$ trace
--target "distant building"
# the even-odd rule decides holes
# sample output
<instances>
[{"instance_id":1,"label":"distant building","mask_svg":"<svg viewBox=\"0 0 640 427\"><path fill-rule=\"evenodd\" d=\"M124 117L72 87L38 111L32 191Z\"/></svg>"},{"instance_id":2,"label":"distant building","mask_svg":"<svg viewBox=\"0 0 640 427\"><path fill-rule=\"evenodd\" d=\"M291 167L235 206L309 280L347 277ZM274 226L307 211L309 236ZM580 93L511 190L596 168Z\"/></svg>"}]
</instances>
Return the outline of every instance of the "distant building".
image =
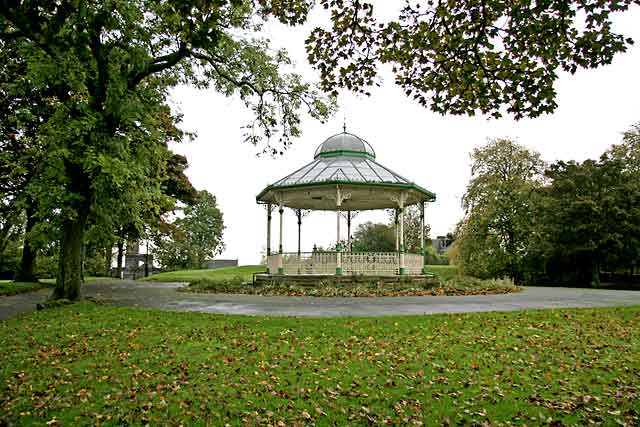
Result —
<instances>
[{"instance_id":1,"label":"distant building","mask_svg":"<svg viewBox=\"0 0 640 427\"><path fill-rule=\"evenodd\" d=\"M203 266L204 268L209 269L214 269L226 267L234 267L238 266L238 259L233 260L231 259L216 259L212 260L206 260Z\"/></svg>"},{"instance_id":2,"label":"distant building","mask_svg":"<svg viewBox=\"0 0 640 427\"><path fill-rule=\"evenodd\" d=\"M432 246L438 254L441 254L447 251L447 250L451 245L454 241L451 237L452 236L437 236L437 238L433 239L432 240Z\"/></svg>"}]
</instances>

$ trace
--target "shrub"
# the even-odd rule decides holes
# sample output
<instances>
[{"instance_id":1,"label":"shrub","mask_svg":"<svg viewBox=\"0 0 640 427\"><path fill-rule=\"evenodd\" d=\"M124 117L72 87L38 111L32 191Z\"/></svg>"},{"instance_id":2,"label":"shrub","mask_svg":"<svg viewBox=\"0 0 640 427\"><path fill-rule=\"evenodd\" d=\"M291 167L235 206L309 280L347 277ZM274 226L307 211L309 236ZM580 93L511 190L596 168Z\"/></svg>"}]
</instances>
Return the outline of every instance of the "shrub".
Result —
<instances>
[{"instance_id":1,"label":"shrub","mask_svg":"<svg viewBox=\"0 0 640 427\"><path fill-rule=\"evenodd\" d=\"M36 260L36 264L34 270L34 274L39 278L49 278L56 277L57 273L58 265L58 258L57 254L55 255L39 255Z\"/></svg>"},{"instance_id":2,"label":"shrub","mask_svg":"<svg viewBox=\"0 0 640 427\"><path fill-rule=\"evenodd\" d=\"M331 279L320 280L316 283L300 282L290 279L279 279L275 277L266 283L254 285L244 283L240 276L231 279L221 280L202 279L191 283L180 291L189 292L250 294L270 296L306 296L329 297L361 297L384 296L461 295L494 294L516 292L521 290L508 279L500 280L484 280L471 277L457 276L444 280L437 277L414 280L408 279L393 283L373 280L364 277L348 282Z\"/></svg>"}]
</instances>

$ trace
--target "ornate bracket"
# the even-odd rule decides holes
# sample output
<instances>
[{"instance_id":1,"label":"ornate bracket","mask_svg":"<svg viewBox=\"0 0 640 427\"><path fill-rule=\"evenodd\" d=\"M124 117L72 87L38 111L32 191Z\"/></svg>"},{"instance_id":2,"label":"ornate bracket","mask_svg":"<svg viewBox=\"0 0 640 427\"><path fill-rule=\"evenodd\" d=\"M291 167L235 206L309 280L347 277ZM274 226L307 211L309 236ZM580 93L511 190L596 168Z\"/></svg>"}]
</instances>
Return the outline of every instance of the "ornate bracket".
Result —
<instances>
[{"instance_id":1,"label":"ornate bracket","mask_svg":"<svg viewBox=\"0 0 640 427\"><path fill-rule=\"evenodd\" d=\"M310 214L312 211L313 210L309 210L294 208L296 209L293 209L298 220L298 223L300 223L302 219L303 218Z\"/></svg>"},{"instance_id":2,"label":"ornate bracket","mask_svg":"<svg viewBox=\"0 0 640 427\"><path fill-rule=\"evenodd\" d=\"M277 203L277 205L281 207L282 208L288 202L287 198L286 200L282 194L283 193L275 193L274 197Z\"/></svg>"},{"instance_id":3,"label":"ornate bracket","mask_svg":"<svg viewBox=\"0 0 640 427\"><path fill-rule=\"evenodd\" d=\"M351 220L355 218L360 212L361 211L341 211L341 216L346 219L349 220Z\"/></svg>"},{"instance_id":4,"label":"ornate bracket","mask_svg":"<svg viewBox=\"0 0 640 427\"><path fill-rule=\"evenodd\" d=\"M331 195L326 196L332 200L336 200L336 207L340 207L344 201L349 199L352 197L351 193L342 193L340 186L336 186L336 194L335 196Z\"/></svg>"},{"instance_id":5,"label":"ornate bracket","mask_svg":"<svg viewBox=\"0 0 640 427\"><path fill-rule=\"evenodd\" d=\"M397 203L399 208L402 209L404 208L408 197L408 194L405 192L403 192L398 195L399 196L393 195L389 197L392 201Z\"/></svg>"}]
</instances>

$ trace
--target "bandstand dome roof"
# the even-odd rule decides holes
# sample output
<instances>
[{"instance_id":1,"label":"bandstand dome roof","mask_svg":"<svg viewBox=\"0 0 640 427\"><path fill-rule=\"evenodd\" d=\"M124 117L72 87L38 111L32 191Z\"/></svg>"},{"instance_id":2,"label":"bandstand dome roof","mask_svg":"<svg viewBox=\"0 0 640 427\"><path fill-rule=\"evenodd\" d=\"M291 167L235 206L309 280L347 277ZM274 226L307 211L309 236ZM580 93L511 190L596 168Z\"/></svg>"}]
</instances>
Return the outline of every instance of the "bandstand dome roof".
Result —
<instances>
[{"instance_id":1,"label":"bandstand dome roof","mask_svg":"<svg viewBox=\"0 0 640 427\"><path fill-rule=\"evenodd\" d=\"M316 159L320 156L327 156L328 154L339 155L346 155L360 153L369 155L373 159L375 159L375 152L369 143L357 136L345 131L341 133L331 136L318 146L314 155L314 159Z\"/></svg>"},{"instance_id":2,"label":"bandstand dome roof","mask_svg":"<svg viewBox=\"0 0 640 427\"><path fill-rule=\"evenodd\" d=\"M327 138L316 150L313 161L265 188L256 198L258 203L282 204L290 208L321 210L337 210L336 189L340 191L344 197L340 210L360 210L394 208L398 206L398 198L401 194L405 199L405 205L435 201L435 194L419 186L413 182L377 162L375 152L370 144L363 139L346 131Z\"/></svg>"}]
</instances>

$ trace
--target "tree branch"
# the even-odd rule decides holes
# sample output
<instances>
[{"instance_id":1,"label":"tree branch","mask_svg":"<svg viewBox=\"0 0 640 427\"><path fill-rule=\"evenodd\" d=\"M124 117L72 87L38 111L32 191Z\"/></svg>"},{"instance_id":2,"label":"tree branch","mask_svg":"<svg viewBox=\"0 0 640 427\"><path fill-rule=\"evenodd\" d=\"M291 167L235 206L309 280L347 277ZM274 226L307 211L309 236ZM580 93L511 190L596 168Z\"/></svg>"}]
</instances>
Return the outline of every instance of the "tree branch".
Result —
<instances>
[{"instance_id":1,"label":"tree branch","mask_svg":"<svg viewBox=\"0 0 640 427\"><path fill-rule=\"evenodd\" d=\"M188 56L189 52L186 43L180 41L178 49L175 52L155 58L141 71L131 76L131 77L128 81L128 88L131 90L135 88L143 79L153 74L161 72L174 66L183 59Z\"/></svg>"}]
</instances>

